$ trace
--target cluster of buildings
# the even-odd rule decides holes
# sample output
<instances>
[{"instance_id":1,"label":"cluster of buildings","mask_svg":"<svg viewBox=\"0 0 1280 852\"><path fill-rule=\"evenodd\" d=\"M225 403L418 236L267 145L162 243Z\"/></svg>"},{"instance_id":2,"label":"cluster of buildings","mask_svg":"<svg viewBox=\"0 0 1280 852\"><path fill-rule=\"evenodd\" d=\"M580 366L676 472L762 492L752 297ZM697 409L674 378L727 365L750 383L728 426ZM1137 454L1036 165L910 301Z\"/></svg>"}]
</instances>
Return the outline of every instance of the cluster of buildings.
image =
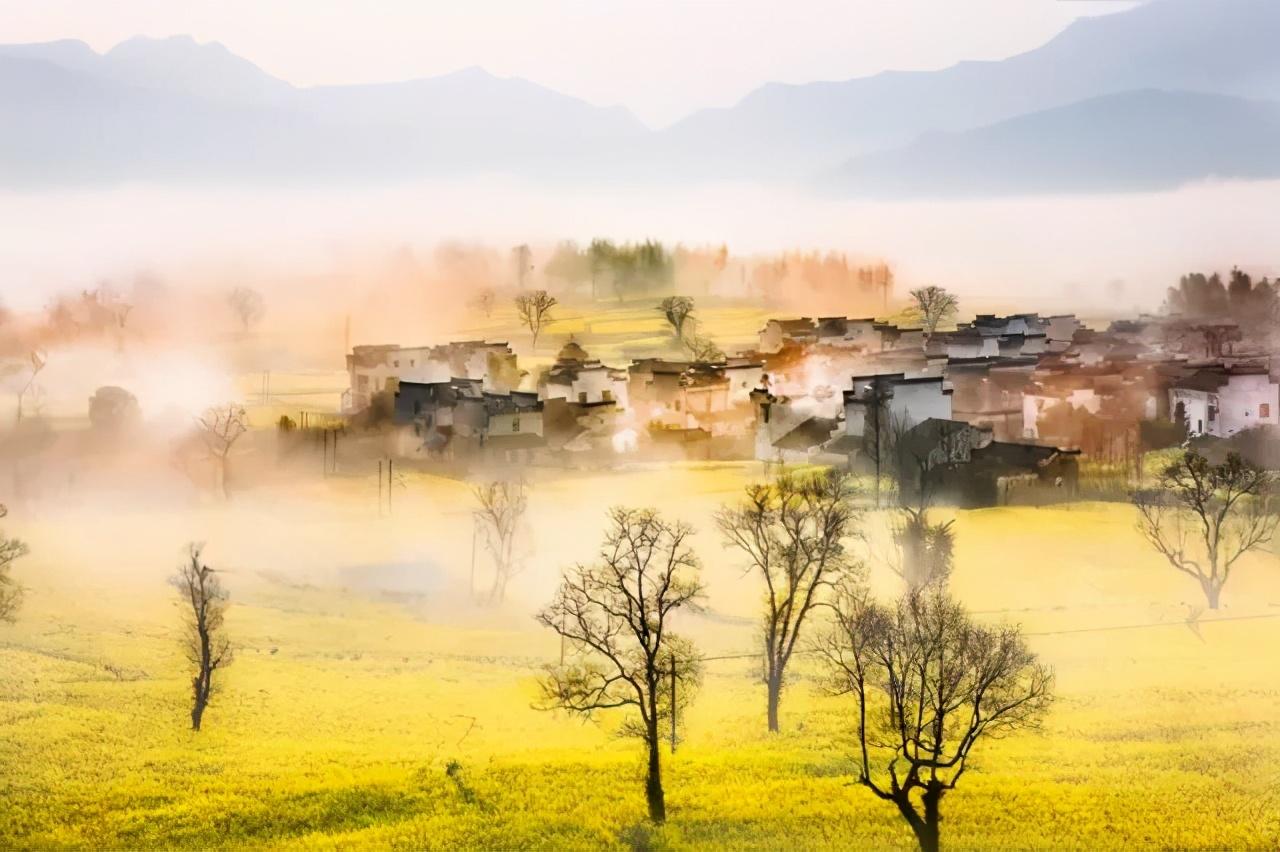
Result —
<instances>
[{"instance_id":1,"label":"cluster of buildings","mask_svg":"<svg viewBox=\"0 0 1280 852\"><path fill-rule=\"evenodd\" d=\"M529 376L507 344L473 341L427 347L361 346L348 355L350 388L344 402L350 412L370 406L378 393L391 400L401 453L422 458L606 462L622 454L650 458L752 458L765 461L836 463L911 480L903 466L930 471L930 487L948 491L961 504L989 504L1009 480L1019 478L1057 488L1072 487L1079 458L1129 465L1155 444L1199 436L1227 438L1243 430L1280 423L1280 383L1273 377L1266 341L1253 341L1232 323L1196 323L1169 316L1114 322L1104 331L1086 328L1075 316L980 315L952 330L931 334L866 318L825 317L769 320L753 350L712 363L644 358L624 366L603 365L574 340L566 342L551 366Z\"/></svg>"}]
</instances>

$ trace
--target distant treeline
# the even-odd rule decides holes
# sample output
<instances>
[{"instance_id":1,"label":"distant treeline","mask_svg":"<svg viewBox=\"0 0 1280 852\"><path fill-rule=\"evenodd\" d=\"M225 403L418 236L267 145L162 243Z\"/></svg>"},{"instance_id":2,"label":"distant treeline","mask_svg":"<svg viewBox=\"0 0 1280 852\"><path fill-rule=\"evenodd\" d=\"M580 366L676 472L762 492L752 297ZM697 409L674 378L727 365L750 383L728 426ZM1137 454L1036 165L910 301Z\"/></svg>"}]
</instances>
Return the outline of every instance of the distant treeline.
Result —
<instances>
[{"instance_id":1,"label":"distant treeline","mask_svg":"<svg viewBox=\"0 0 1280 852\"><path fill-rule=\"evenodd\" d=\"M1207 318L1230 318L1247 322L1271 322L1280 312L1280 294L1276 291L1280 282L1271 282L1265 277L1256 282L1246 272L1234 267L1225 285L1218 273L1209 274L1193 273L1182 276L1177 287L1168 288L1167 307L1170 312L1190 317Z\"/></svg>"},{"instance_id":2,"label":"distant treeline","mask_svg":"<svg viewBox=\"0 0 1280 852\"><path fill-rule=\"evenodd\" d=\"M676 257L659 242L647 240L640 243L617 243L603 239L595 239L584 250L572 241L561 242L545 265L544 272L547 277L570 286L591 282L593 296L598 299L612 297L620 301L632 298L640 298L670 291L675 281Z\"/></svg>"},{"instance_id":3,"label":"distant treeline","mask_svg":"<svg viewBox=\"0 0 1280 852\"><path fill-rule=\"evenodd\" d=\"M679 244L671 250L658 241L616 243L606 239L595 239L585 248L572 241L560 242L541 270L549 281L567 289L590 285L593 298L623 301L691 290L709 292L712 282L729 274L724 290L773 302L821 298L838 305L869 311L886 305L893 283L892 271L884 264L859 265L851 262L844 253L795 251L758 258L732 259L726 245L690 248Z\"/></svg>"}]
</instances>

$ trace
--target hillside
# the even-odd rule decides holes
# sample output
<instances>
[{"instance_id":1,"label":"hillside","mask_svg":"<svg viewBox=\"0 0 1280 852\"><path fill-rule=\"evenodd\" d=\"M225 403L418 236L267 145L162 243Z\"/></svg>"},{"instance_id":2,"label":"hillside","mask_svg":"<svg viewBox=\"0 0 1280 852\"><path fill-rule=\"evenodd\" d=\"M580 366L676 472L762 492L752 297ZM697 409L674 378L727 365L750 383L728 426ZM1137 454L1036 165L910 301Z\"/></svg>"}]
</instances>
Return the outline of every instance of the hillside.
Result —
<instances>
[{"instance_id":1,"label":"hillside","mask_svg":"<svg viewBox=\"0 0 1280 852\"><path fill-rule=\"evenodd\" d=\"M860 156L822 178L818 185L832 194L876 198L939 197L1164 190L1199 179L1263 179L1280 177L1280 103L1203 94L1146 90L1107 96L1023 116L970 131L928 134L903 148Z\"/></svg>"}]
</instances>

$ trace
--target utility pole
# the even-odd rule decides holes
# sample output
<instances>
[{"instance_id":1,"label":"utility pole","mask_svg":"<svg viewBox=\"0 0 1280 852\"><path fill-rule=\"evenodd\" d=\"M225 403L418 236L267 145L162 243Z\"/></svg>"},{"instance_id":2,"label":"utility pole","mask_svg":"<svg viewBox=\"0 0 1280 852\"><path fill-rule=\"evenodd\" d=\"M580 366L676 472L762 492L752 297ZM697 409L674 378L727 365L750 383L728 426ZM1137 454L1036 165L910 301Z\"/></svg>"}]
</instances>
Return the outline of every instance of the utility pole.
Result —
<instances>
[{"instance_id":1,"label":"utility pole","mask_svg":"<svg viewBox=\"0 0 1280 852\"><path fill-rule=\"evenodd\" d=\"M471 600L474 604L476 595L475 588L476 554L476 541L478 530L478 523L475 514L473 514L473 535L471 545L471 553L470 576L469 592Z\"/></svg>"},{"instance_id":2,"label":"utility pole","mask_svg":"<svg viewBox=\"0 0 1280 852\"><path fill-rule=\"evenodd\" d=\"M378 459L378 466L377 480L378 486L378 516L382 517L383 504L382 489L382 482L383 464L381 459Z\"/></svg>"},{"instance_id":3,"label":"utility pole","mask_svg":"<svg viewBox=\"0 0 1280 852\"><path fill-rule=\"evenodd\" d=\"M321 429L322 447L322 472L324 476L328 476L328 430Z\"/></svg>"}]
</instances>

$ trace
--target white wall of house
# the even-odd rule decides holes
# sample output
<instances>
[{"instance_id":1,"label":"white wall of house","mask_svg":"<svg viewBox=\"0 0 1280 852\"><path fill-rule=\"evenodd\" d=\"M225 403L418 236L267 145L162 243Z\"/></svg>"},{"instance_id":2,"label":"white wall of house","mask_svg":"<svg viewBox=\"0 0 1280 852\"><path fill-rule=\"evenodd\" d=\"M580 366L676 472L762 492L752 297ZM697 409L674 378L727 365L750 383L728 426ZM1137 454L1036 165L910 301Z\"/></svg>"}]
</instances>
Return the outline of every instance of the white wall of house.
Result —
<instances>
[{"instance_id":1,"label":"white wall of house","mask_svg":"<svg viewBox=\"0 0 1280 852\"><path fill-rule=\"evenodd\" d=\"M488 420L487 432L489 436L503 436L527 434L543 435L543 415L541 411L523 411L491 415Z\"/></svg>"},{"instance_id":2,"label":"white wall of house","mask_svg":"<svg viewBox=\"0 0 1280 852\"><path fill-rule=\"evenodd\" d=\"M1276 425L1280 416L1280 387L1266 374L1251 375L1233 375L1229 377L1227 385L1219 390L1219 426L1222 436L1229 436L1239 431L1261 425Z\"/></svg>"},{"instance_id":3,"label":"white wall of house","mask_svg":"<svg viewBox=\"0 0 1280 852\"><path fill-rule=\"evenodd\" d=\"M571 384L545 382L539 389L540 399L565 399L570 402L585 403L597 403L605 401L616 402L618 410L626 410L629 406L628 380L625 373L620 373L605 366L595 366L580 368Z\"/></svg>"},{"instance_id":4,"label":"white wall of house","mask_svg":"<svg viewBox=\"0 0 1280 852\"><path fill-rule=\"evenodd\" d=\"M1080 321L1073 315L1060 315L1045 318L1045 326L1044 331L1048 340L1069 341L1073 339L1075 331L1081 327Z\"/></svg>"},{"instance_id":5,"label":"white wall of house","mask_svg":"<svg viewBox=\"0 0 1280 852\"><path fill-rule=\"evenodd\" d=\"M1060 402L1064 402L1073 408L1086 410L1094 415L1101 409L1102 399L1093 388L1078 388L1063 396L1023 394L1023 438L1039 439L1038 425L1041 416Z\"/></svg>"},{"instance_id":6,"label":"white wall of house","mask_svg":"<svg viewBox=\"0 0 1280 852\"><path fill-rule=\"evenodd\" d=\"M945 353L948 358L961 358L994 357L999 355L999 346L997 338L990 337L971 338L967 337L959 339L947 339Z\"/></svg>"},{"instance_id":7,"label":"white wall of house","mask_svg":"<svg viewBox=\"0 0 1280 852\"><path fill-rule=\"evenodd\" d=\"M730 365L725 368L724 373L729 382L728 392L730 405L744 404L748 402L751 391L760 387L763 379L764 370L761 364L751 364L738 366Z\"/></svg>"},{"instance_id":8,"label":"white wall of house","mask_svg":"<svg viewBox=\"0 0 1280 852\"><path fill-rule=\"evenodd\" d=\"M895 422L917 424L931 418L951 420L953 411L951 394L944 392L943 382L937 381L894 385L889 406L890 414Z\"/></svg>"},{"instance_id":9,"label":"white wall of house","mask_svg":"<svg viewBox=\"0 0 1280 852\"><path fill-rule=\"evenodd\" d=\"M1184 421L1190 434L1228 437L1240 431L1262 425L1277 425L1280 421L1280 386L1265 374L1238 374L1229 376L1217 392L1175 387L1170 389L1170 417L1177 417L1179 403L1182 405Z\"/></svg>"},{"instance_id":10,"label":"white wall of house","mask_svg":"<svg viewBox=\"0 0 1280 852\"><path fill-rule=\"evenodd\" d=\"M943 381L931 381L900 384L893 384L888 391L891 395L887 405L888 422L881 424L886 428L890 428L890 424L917 424L931 418L951 420L953 416L952 395L945 390ZM844 403L845 417L844 433L849 436L862 437L865 431L869 408L866 402L847 398Z\"/></svg>"}]
</instances>

